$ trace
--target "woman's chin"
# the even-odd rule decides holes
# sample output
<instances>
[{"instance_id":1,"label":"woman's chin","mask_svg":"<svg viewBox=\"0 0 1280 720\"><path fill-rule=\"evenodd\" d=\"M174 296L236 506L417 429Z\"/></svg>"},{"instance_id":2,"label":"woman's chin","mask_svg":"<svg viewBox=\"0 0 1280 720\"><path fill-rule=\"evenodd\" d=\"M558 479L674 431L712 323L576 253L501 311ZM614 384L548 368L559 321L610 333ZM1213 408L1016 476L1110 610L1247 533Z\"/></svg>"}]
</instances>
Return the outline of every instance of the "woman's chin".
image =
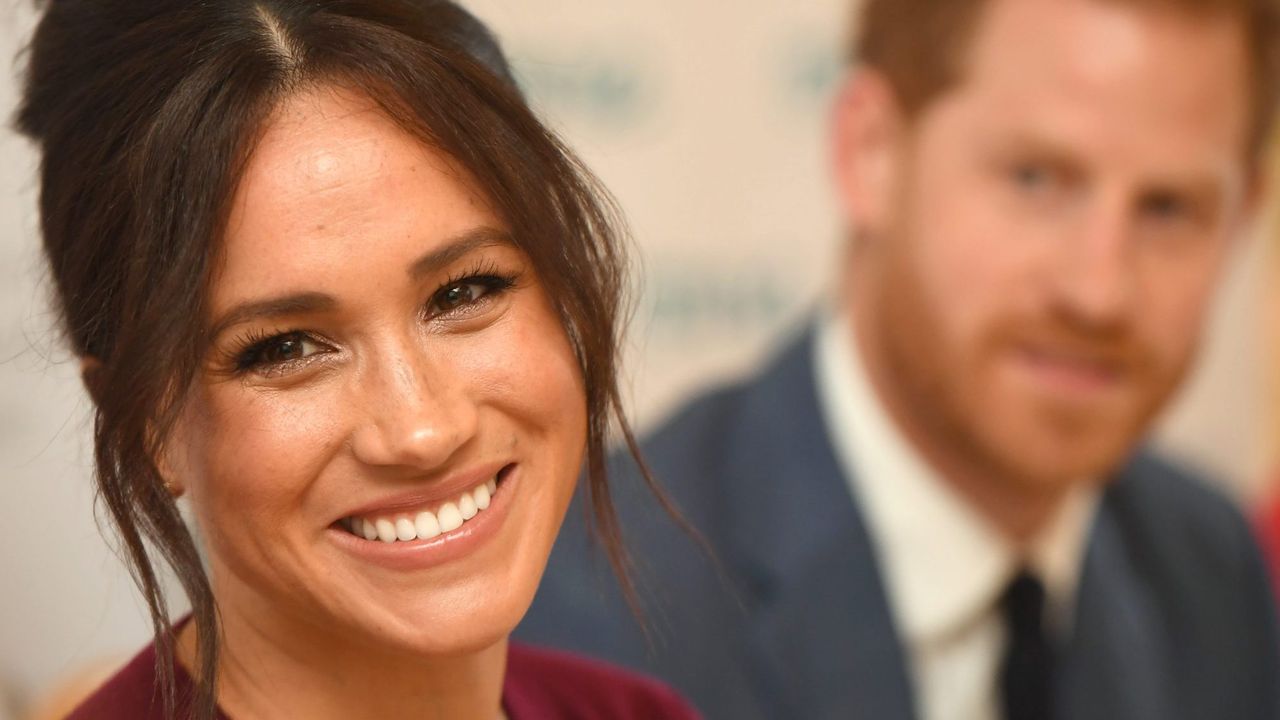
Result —
<instances>
[{"instance_id":1,"label":"woman's chin","mask_svg":"<svg viewBox=\"0 0 1280 720\"><path fill-rule=\"evenodd\" d=\"M348 620L354 635L359 636L369 646L420 657L453 656L481 651L503 641L512 633L532 602L532 595L516 597L514 593L491 593L478 597L472 592L456 594L432 592L425 593L410 604L384 605L377 609L369 608Z\"/></svg>"}]
</instances>

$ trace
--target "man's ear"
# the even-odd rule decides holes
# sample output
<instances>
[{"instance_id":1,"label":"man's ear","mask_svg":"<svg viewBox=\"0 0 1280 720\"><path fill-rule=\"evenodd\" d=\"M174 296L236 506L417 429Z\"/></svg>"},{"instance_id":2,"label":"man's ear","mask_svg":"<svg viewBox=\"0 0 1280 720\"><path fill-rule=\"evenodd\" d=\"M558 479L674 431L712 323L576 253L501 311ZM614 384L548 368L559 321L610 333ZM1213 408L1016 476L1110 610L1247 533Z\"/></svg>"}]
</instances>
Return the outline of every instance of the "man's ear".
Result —
<instances>
[{"instance_id":1,"label":"man's ear","mask_svg":"<svg viewBox=\"0 0 1280 720\"><path fill-rule=\"evenodd\" d=\"M1251 170L1246 180L1247 184L1245 188L1244 205L1245 215L1250 218L1258 218L1264 214L1269 202L1273 202L1280 198L1277 194L1277 179L1280 179L1280 152L1272 153L1276 160L1270 168L1265 161Z\"/></svg>"},{"instance_id":2,"label":"man's ear","mask_svg":"<svg viewBox=\"0 0 1280 720\"><path fill-rule=\"evenodd\" d=\"M1269 168L1265 158L1255 163L1249 170L1244 180L1237 217L1236 226L1232 228L1232 243L1237 250L1242 243L1248 242L1254 236L1256 231L1270 229L1266 227L1273 222L1270 207L1280 199L1280 153L1276 153L1271 156L1277 159L1274 169Z\"/></svg>"},{"instance_id":3,"label":"man's ear","mask_svg":"<svg viewBox=\"0 0 1280 720\"><path fill-rule=\"evenodd\" d=\"M848 225L860 234L872 237L882 234L889 222L900 172L906 126L905 118L891 84L880 72L871 69L855 68L850 71L841 87L833 109L832 134L834 173L840 202L843 207Z\"/></svg>"}]
</instances>

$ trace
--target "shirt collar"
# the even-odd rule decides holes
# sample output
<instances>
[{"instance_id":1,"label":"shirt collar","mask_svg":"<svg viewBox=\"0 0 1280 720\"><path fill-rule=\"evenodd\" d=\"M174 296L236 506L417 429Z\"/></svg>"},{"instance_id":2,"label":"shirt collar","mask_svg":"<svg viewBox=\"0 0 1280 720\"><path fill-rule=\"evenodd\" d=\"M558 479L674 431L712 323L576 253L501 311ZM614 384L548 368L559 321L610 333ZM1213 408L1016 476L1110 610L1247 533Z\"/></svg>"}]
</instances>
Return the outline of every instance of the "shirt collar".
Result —
<instances>
[{"instance_id":1,"label":"shirt collar","mask_svg":"<svg viewBox=\"0 0 1280 720\"><path fill-rule=\"evenodd\" d=\"M945 482L900 432L874 393L856 349L850 319L834 314L823 321L816 336L814 357L820 407L838 460L875 540L890 603L905 640L912 643L937 641L964 630L993 611L1007 584L1020 567L1027 566L1044 581L1049 600L1050 621L1061 634L1069 631L1088 532L1099 496L1094 483L1078 483L1049 524L1023 551L1008 541Z\"/></svg>"}]
</instances>

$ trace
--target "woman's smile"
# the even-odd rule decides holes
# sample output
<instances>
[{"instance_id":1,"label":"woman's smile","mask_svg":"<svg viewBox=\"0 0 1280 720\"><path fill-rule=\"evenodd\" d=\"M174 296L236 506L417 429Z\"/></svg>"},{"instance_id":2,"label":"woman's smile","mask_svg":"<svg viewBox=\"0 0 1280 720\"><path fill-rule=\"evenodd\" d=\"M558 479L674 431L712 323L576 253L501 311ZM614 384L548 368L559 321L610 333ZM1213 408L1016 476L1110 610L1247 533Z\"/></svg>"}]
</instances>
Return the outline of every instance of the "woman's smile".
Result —
<instances>
[{"instance_id":1,"label":"woman's smile","mask_svg":"<svg viewBox=\"0 0 1280 720\"><path fill-rule=\"evenodd\" d=\"M435 487L384 498L350 513L328 527L326 537L361 562L372 563L389 569L409 571L429 568L465 557L500 533L508 514L506 509L518 491L518 465L507 464L494 473L487 468L462 474Z\"/></svg>"}]
</instances>

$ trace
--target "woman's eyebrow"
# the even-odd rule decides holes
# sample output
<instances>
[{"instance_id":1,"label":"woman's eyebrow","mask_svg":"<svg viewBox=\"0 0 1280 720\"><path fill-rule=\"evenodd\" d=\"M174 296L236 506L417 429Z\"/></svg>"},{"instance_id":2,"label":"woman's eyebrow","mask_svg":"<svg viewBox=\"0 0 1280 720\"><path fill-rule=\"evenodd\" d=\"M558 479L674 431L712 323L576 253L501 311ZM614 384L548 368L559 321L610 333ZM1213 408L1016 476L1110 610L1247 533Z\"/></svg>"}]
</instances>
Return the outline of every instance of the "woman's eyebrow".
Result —
<instances>
[{"instance_id":1,"label":"woman's eyebrow","mask_svg":"<svg viewBox=\"0 0 1280 720\"><path fill-rule=\"evenodd\" d=\"M209 337L215 339L228 328L254 319L279 317L319 312L329 310L336 306L337 302L332 296L317 292L305 292L295 294L242 303L233 307L212 325Z\"/></svg>"},{"instance_id":2,"label":"woman's eyebrow","mask_svg":"<svg viewBox=\"0 0 1280 720\"><path fill-rule=\"evenodd\" d=\"M331 310L337 305L337 300L328 294L317 292L304 292L282 296L245 302L234 306L212 325L209 337L214 340L229 328L252 320L315 313ZM498 245L515 245L508 231L490 227L479 227L465 232L445 242L443 246L429 252L411 263L408 268L409 278L416 280L433 273L480 248Z\"/></svg>"},{"instance_id":3,"label":"woman's eyebrow","mask_svg":"<svg viewBox=\"0 0 1280 720\"><path fill-rule=\"evenodd\" d=\"M429 252L411 263L408 268L409 277L415 281L438 271L479 248L497 245L513 246L514 242L509 232L493 227L484 226L469 230L445 242L443 246Z\"/></svg>"}]
</instances>

